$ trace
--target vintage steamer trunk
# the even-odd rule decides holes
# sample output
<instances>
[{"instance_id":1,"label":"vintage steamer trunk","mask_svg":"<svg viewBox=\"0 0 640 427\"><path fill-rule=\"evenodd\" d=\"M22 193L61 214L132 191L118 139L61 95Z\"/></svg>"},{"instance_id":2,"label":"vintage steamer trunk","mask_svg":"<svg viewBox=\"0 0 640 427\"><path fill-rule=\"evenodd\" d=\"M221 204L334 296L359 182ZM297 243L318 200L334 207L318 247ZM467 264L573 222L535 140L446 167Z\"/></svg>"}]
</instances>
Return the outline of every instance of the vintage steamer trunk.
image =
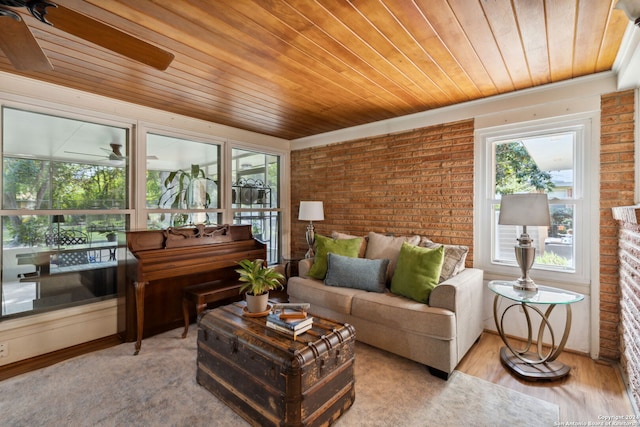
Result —
<instances>
[{"instance_id":1,"label":"vintage steamer trunk","mask_svg":"<svg viewBox=\"0 0 640 427\"><path fill-rule=\"evenodd\" d=\"M355 398L354 379L354 361L355 332L354 327L314 316L314 327L295 339L266 327L264 318L251 317L243 315L244 301L203 312L198 321L197 381L253 425L260 426L321 426L331 424L352 405Z\"/></svg>"}]
</instances>

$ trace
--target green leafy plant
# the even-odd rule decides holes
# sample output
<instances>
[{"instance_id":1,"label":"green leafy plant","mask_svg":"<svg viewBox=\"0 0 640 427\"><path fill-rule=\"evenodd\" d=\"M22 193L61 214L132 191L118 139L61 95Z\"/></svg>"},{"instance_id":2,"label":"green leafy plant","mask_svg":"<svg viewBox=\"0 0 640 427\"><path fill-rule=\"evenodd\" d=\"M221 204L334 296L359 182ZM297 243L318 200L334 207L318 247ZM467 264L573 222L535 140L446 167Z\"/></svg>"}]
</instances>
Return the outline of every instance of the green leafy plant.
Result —
<instances>
[{"instance_id":1,"label":"green leafy plant","mask_svg":"<svg viewBox=\"0 0 640 427\"><path fill-rule=\"evenodd\" d=\"M188 207L190 195L190 190L191 186L195 180L200 179L211 182L216 182L212 179L207 177L204 170L198 164L192 164L190 170L186 171L181 169L170 172L164 182L165 189L159 197L158 202L159 206L166 197L172 209L183 209ZM208 208L211 203L211 195L206 191L204 204L203 208Z\"/></svg>"},{"instance_id":2,"label":"green leafy plant","mask_svg":"<svg viewBox=\"0 0 640 427\"><path fill-rule=\"evenodd\" d=\"M283 275L271 267L266 266L265 261L261 259L257 259L253 261L246 259L237 263L241 268L235 271L240 274L239 280L244 283L240 289L240 293L245 291L253 295L260 295L272 290L284 288L280 280L286 279Z\"/></svg>"}]
</instances>

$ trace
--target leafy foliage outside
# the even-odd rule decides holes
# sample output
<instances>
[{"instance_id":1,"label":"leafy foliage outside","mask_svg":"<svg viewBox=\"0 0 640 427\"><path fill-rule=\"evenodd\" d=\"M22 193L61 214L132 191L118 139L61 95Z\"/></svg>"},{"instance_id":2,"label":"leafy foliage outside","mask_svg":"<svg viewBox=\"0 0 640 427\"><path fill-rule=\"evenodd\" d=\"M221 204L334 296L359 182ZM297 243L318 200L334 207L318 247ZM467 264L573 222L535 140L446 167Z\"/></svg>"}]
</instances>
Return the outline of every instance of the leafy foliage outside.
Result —
<instances>
[{"instance_id":1,"label":"leafy foliage outside","mask_svg":"<svg viewBox=\"0 0 640 427\"><path fill-rule=\"evenodd\" d=\"M569 266L569 260L565 258L550 251L546 251L541 255L536 257L535 263L547 265L565 266Z\"/></svg>"},{"instance_id":2,"label":"leafy foliage outside","mask_svg":"<svg viewBox=\"0 0 640 427\"><path fill-rule=\"evenodd\" d=\"M518 141L515 142L496 144L496 186L495 190L497 194L529 193L530 192L548 192L555 188L551 175L547 172L540 170L535 162L530 156L522 142Z\"/></svg>"},{"instance_id":3,"label":"leafy foliage outside","mask_svg":"<svg viewBox=\"0 0 640 427\"><path fill-rule=\"evenodd\" d=\"M3 226L12 240L4 243L15 246L20 244L35 245L44 241L44 236L50 226L50 217L36 214L38 210L47 209L72 210L77 209L101 209L126 208L126 183L125 168L102 165L16 158L5 156L3 164L3 208L7 210L16 209L24 209L35 210L34 215L21 216L13 215L6 217ZM78 215L69 216L77 221ZM81 225L72 223L65 226Z\"/></svg>"}]
</instances>

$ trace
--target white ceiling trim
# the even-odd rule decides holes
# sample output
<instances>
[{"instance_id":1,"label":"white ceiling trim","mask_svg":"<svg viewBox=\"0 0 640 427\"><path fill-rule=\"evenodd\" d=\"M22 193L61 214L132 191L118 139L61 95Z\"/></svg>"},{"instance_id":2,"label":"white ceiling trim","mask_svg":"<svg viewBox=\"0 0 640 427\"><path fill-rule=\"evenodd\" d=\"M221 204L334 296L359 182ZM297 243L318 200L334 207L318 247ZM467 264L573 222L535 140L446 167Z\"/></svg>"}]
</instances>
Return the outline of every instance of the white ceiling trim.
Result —
<instances>
[{"instance_id":1,"label":"white ceiling trim","mask_svg":"<svg viewBox=\"0 0 640 427\"><path fill-rule=\"evenodd\" d=\"M618 79L618 90L626 90L640 87L640 28L630 23L629 23L612 69L617 73Z\"/></svg>"}]
</instances>

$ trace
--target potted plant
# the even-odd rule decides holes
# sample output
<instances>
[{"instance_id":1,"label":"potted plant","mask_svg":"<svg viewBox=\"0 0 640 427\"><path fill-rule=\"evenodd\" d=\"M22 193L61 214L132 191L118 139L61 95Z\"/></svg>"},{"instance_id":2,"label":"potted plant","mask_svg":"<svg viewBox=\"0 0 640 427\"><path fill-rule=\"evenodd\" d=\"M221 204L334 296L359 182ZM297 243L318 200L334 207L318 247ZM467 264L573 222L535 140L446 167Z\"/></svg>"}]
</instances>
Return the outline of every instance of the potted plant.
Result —
<instances>
[{"instance_id":1,"label":"potted plant","mask_svg":"<svg viewBox=\"0 0 640 427\"><path fill-rule=\"evenodd\" d=\"M237 263L241 268L236 270L240 275L239 279L243 284L240 289L240 293L246 292L247 311L254 313L261 313L266 311L268 307L268 303L269 291L284 288L280 280L284 280L284 276L273 268L267 266L265 261L261 259L257 259L253 261L246 259Z\"/></svg>"},{"instance_id":2,"label":"potted plant","mask_svg":"<svg viewBox=\"0 0 640 427\"><path fill-rule=\"evenodd\" d=\"M207 190L206 186L208 182L215 183L214 180L206 176L205 170L201 168L198 164L192 164L190 170L184 170L180 169L169 173L163 184L165 189L160 196L157 204L161 206L167 203L173 209L202 208L206 208L210 206L211 202L211 196Z\"/></svg>"},{"instance_id":3,"label":"potted plant","mask_svg":"<svg viewBox=\"0 0 640 427\"><path fill-rule=\"evenodd\" d=\"M117 239L117 235L115 231L105 231L107 232L103 232L103 233L109 242L115 242Z\"/></svg>"}]
</instances>

